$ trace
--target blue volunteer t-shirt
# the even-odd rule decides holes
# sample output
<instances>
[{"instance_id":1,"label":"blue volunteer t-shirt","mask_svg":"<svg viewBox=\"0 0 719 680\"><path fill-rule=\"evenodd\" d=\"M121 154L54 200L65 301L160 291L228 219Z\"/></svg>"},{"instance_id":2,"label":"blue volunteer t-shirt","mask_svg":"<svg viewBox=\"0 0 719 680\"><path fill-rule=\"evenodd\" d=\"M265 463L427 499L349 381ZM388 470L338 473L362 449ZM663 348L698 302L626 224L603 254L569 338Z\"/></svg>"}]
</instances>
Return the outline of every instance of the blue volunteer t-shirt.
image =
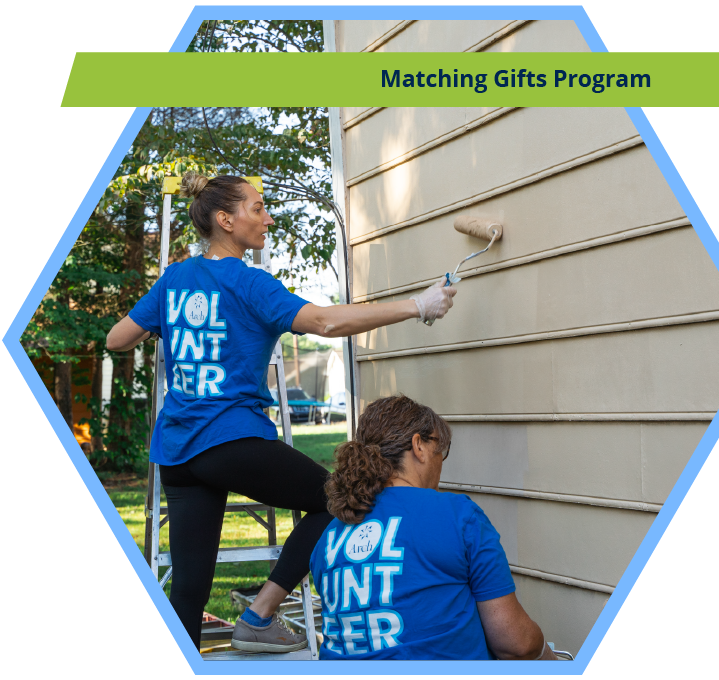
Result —
<instances>
[{"instance_id":1,"label":"blue volunteer t-shirt","mask_svg":"<svg viewBox=\"0 0 719 680\"><path fill-rule=\"evenodd\" d=\"M319 655L324 659L491 659L475 603L507 595L516 590L499 536L482 510L466 496L409 487L388 487L377 496L375 506L359 525L347 525L335 518L329 525L312 553L310 565L316 587L321 596L324 640Z\"/></svg>"},{"instance_id":2,"label":"blue volunteer t-shirt","mask_svg":"<svg viewBox=\"0 0 719 680\"><path fill-rule=\"evenodd\" d=\"M211 447L231 440L253 436L271 440L277 439L277 429L262 410L274 403L266 383L272 351L280 335L290 330L296 314L308 302L291 293L268 273L258 268L250 268L238 258L228 257L218 260L207 259L200 256L170 265L148 293L138 302L129 315L141 328L160 334L164 345L168 391L152 437L150 461L165 465L180 464Z\"/></svg>"}]
</instances>

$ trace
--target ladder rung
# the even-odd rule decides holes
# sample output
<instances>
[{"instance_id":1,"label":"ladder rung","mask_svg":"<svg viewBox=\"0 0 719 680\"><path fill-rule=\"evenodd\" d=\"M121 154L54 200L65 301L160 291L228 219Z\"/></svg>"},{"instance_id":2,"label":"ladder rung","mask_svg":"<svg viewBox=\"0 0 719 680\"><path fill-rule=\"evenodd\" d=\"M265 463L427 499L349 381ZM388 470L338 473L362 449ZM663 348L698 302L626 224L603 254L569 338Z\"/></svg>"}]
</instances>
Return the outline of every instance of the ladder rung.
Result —
<instances>
[{"instance_id":1,"label":"ladder rung","mask_svg":"<svg viewBox=\"0 0 719 680\"><path fill-rule=\"evenodd\" d=\"M311 660L311 653L309 647L296 652L271 654L269 653L262 653L250 654L237 650L231 650L219 652L210 652L202 654L202 659L209 661L218 661L231 660L235 661L246 660L261 660L265 661L270 660L282 661L303 660Z\"/></svg>"},{"instance_id":2,"label":"ladder rung","mask_svg":"<svg viewBox=\"0 0 719 680\"><path fill-rule=\"evenodd\" d=\"M282 546L251 546L247 547L219 548L217 558L217 563L223 563L275 560L279 558L282 550ZM158 566L171 566L172 562L170 552L159 552Z\"/></svg>"},{"instance_id":3,"label":"ladder rung","mask_svg":"<svg viewBox=\"0 0 719 680\"><path fill-rule=\"evenodd\" d=\"M234 626L232 627L220 627L201 631L201 640L206 641L229 640L231 639L234 631Z\"/></svg>"},{"instance_id":4,"label":"ladder rung","mask_svg":"<svg viewBox=\"0 0 719 680\"><path fill-rule=\"evenodd\" d=\"M271 507L264 504L255 502L245 502L243 503L228 503L226 506L225 512L235 512L242 511L245 507L256 512L265 512ZM166 515L168 511L167 506L161 506L160 511L160 515Z\"/></svg>"},{"instance_id":5,"label":"ladder rung","mask_svg":"<svg viewBox=\"0 0 719 680\"><path fill-rule=\"evenodd\" d=\"M224 628L228 628L229 622L225 622L222 620L217 619L210 621L202 621L201 628L202 632L210 630Z\"/></svg>"},{"instance_id":6,"label":"ladder rung","mask_svg":"<svg viewBox=\"0 0 719 680\"><path fill-rule=\"evenodd\" d=\"M250 509L256 512L265 512L271 507L261 503L249 502L244 503L227 503L225 512L235 512L243 510L245 507Z\"/></svg>"}]
</instances>

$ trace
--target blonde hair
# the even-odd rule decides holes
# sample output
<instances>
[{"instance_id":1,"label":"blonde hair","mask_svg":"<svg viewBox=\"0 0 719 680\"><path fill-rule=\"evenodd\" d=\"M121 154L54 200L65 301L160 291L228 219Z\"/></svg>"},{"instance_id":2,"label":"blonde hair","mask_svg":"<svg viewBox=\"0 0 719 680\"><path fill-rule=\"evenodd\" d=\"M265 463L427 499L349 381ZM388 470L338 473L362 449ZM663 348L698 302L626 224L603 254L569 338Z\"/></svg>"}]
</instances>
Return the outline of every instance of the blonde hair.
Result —
<instances>
[{"instance_id":1,"label":"blonde hair","mask_svg":"<svg viewBox=\"0 0 719 680\"><path fill-rule=\"evenodd\" d=\"M193 171L189 171L183 175L180 190L181 197L194 199L189 208L190 218L202 240L208 240L212 237L214 225L214 216L219 210L232 214L236 212L239 204L246 200L245 186L250 184L247 180L241 177L226 175L211 178Z\"/></svg>"},{"instance_id":2,"label":"blonde hair","mask_svg":"<svg viewBox=\"0 0 719 680\"><path fill-rule=\"evenodd\" d=\"M180 188L180 196L186 198L195 198L202 191L210 179L204 175L192 171L188 171L183 175Z\"/></svg>"}]
</instances>

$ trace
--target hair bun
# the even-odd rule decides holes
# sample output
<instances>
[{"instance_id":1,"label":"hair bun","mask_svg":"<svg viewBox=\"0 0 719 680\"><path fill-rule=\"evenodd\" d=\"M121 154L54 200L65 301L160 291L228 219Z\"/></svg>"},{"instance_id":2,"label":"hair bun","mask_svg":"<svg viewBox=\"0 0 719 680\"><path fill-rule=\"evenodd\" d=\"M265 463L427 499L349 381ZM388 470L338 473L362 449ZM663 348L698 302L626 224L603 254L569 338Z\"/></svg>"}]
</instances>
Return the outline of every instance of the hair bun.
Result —
<instances>
[{"instance_id":1,"label":"hair bun","mask_svg":"<svg viewBox=\"0 0 719 680\"><path fill-rule=\"evenodd\" d=\"M192 197L196 198L205 187L209 180L209 178L193 171L188 171L183 175L180 188L180 196L186 198Z\"/></svg>"}]
</instances>

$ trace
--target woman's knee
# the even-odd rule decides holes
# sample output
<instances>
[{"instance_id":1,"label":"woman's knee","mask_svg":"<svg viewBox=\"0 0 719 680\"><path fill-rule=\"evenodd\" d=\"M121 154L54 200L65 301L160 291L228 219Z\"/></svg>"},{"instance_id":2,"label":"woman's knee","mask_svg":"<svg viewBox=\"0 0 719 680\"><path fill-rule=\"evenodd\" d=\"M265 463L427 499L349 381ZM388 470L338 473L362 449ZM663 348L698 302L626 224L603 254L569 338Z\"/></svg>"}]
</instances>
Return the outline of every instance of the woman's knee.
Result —
<instances>
[{"instance_id":1,"label":"woman's knee","mask_svg":"<svg viewBox=\"0 0 719 680\"><path fill-rule=\"evenodd\" d=\"M205 579L197 578L174 579L174 575L171 586L171 601L181 601L194 606L204 608L210 599L212 584L212 578L208 583Z\"/></svg>"}]
</instances>

